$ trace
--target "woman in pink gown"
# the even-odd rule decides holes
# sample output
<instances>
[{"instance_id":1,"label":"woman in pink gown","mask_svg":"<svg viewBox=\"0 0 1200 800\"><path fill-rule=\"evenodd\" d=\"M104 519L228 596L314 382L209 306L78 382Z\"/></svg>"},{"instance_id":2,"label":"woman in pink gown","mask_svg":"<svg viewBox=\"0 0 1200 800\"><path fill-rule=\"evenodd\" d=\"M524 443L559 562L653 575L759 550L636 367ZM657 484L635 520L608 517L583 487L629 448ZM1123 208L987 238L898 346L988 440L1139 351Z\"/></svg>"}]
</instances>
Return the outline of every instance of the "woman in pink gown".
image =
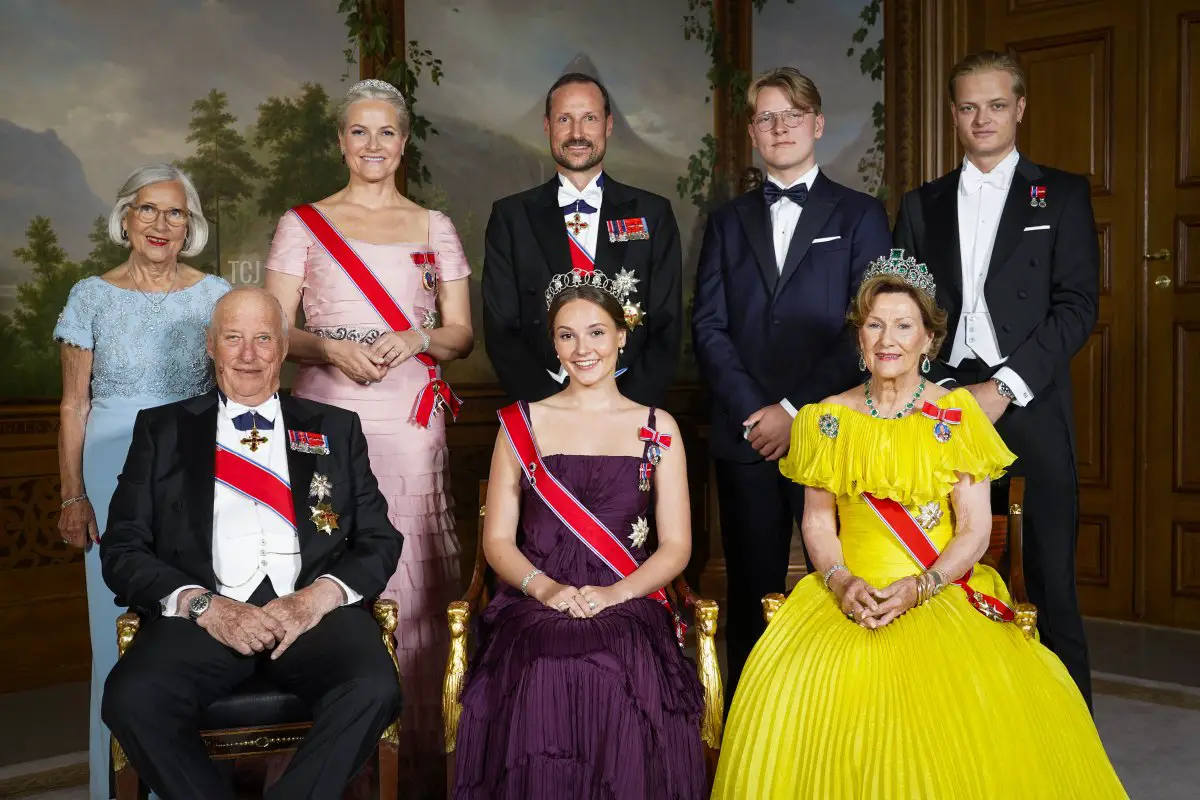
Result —
<instances>
[{"instance_id":1,"label":"woman in pink gown","mask_svg":"<svg viewBox=\"0 0 1200 800\"><path fill-rule=\"evenodd\" d=\"M287 212L279 222L268 259L266 284L292 320L302 303L305 327L291 330L289 357L301 363L292 393L351 410L359 414L368 443L372 469L389 504L389 519L404 536L402 556L383 596L400 605L396 639L404 696L401 724L401 780L406 796L423 797L444 793L441 747L441 681L449 647L444 611L459 592L459 547L454 531L445 430L448 411L444 405L425 425L413 418L417 399L431 382L431 369L417 358L423 352L440 362L468 355L473 345L469 305L469 266L452 222L444 214L420 208L396 191L394 179L408 131L408 112L398 91L381 81L363 81L351 88L339 111L339 139L350 173L350 185L327 199ZM333 228L332 238L352 250L416 329L396 332L317 237L323 221Z\"/></svg>"}]
</instances>

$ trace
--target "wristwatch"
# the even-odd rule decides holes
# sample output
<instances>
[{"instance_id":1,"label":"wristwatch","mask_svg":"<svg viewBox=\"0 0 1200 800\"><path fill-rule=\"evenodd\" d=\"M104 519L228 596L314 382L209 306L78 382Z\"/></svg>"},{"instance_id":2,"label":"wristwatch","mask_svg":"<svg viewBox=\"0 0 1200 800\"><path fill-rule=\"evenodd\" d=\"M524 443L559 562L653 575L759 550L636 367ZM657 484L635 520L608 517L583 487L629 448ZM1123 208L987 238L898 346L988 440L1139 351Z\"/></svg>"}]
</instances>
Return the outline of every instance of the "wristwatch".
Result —
<instances>
[{"instance_id":1,"label":"wristwatch","mask_svg":"<svg viewBox=\"0 0 1200 800\"><path fill-rule=\"evenodd\" d=\"M992 381L995 383L998 393L1002 396L1012 401L1016 401L1016 395L1005 382L997 378L992 378Z\"/></svg>"},{"instance_id":2,"label":"wristwatch","mask_svg":"<svg viewBox=\"0 0 1200 800\"><path fill-rule=\"evenodd\" d=\"M211 603L214 592L207 591L193 597L189 602L188 613L189 619L194 622L197 621L200 616L207 611Z\"/></svg>"}]
</instances>

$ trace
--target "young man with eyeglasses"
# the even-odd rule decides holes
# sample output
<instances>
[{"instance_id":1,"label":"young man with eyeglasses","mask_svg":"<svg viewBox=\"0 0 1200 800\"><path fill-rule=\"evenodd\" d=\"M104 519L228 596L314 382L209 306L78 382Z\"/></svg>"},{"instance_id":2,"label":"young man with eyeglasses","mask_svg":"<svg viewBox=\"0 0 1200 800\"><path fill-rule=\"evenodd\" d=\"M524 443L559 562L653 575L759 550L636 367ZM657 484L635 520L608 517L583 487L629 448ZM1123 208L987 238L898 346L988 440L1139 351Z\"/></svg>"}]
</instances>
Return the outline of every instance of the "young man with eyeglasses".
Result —
<instances>
[{"instance_id":1,"label":"young man with eyeglasses","mask_svg":"<svg viewBox=\"0 0 1200 800\"><path fill-rule=\"evenodd\" d=\"M731 698L747 656L765 627L759 606L763 595L785 589L793 521L799 525L803 510L803 488L780 475L777 462L788 450L792 419L799 407L844 391L860 379L855 346L845 324L846 310L870 261L889 252L891 237L886 212L880 200L831 181L818 167L814 146L825 130L820 94L811 80L792 67L780 67L761 74L748 88L747 105L752 111L748 132L768 171L763 187L735 198L710 214L699 261L692 325L697 361L712 390L711 437L728 579L728 663L727 698Z\"/></svg>"},{"instance_id":2,"label":"young man with eyeglasses","mask_svg":"<svg viewBox=\"0 0 1200 800\"><path fill-rule=\"evenodd\" d=\"M603 162L614 123L608 91L593 76L568 72L557 79L546 94L544 128L558 171L547 183L495 201L486 230L482 290L486 352L509 398L534 402L559 392L568 377L545 333L547 305L544 295L553 275L600 270L609 278L627 277L635 282L625 310L631 329L618 362L618 386L624 396L645 405L661 405L678 366L682 330L681 279L682 262L679 230L670 202L664 197L615 181L604 169Z\"/></svg>"}]
</instances>

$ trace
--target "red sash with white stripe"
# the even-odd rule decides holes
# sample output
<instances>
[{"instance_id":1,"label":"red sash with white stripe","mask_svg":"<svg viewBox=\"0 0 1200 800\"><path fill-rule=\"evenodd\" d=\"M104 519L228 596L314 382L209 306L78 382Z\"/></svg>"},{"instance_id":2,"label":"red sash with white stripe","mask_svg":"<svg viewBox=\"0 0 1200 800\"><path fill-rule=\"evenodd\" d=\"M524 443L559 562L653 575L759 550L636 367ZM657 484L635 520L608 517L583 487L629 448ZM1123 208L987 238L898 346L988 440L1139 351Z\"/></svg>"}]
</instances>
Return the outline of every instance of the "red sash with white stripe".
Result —
<instances>
[{"instance_id":1,"label":"red sash with white stripe","mask_svg":"<svg viewBox=\"0 0 1200 800\"><path fill-rule=\"evenodd\" d=\"M611 531L547 470L534 441L530 424L524 409L519 402L498 410L498 415L503 429L533 490L575 536L616 574L622 578L628 577L640 566L618 536ZM681 641L686 626L672 608L664 590L660 588L647 596L662 604L675 620L677 635Z\"/></svg>"},{"instance_id":2,"label":"red sash with white stripe","mask_svg":"<svg viewBox=\"0 0 1200 800\"><path fill-rule=\"evenodd\" d=\"M320 211L310 204L295 206L293 211L327 253L343 270L373 309L393 331L402 332L416 328L402 308L390 295L366 264ZM429 381L416 398L411 415L412 419L423 427L429 427L433 415L439 406L447 408L453 419L457 418L462 403L445 380L441 378L437 361L427 353L419 353L414 357L427 368Z\"/></svg>"},{"instance_id":3,"label":"red sash with white stripe","mask_svg":"<svg viewBox=\"0 0 1200 800\"><path fill-rule=\"evenodd\" d=\"M579 241L568 230L568 245L570 254L570 258L573 270L578 270L586 274L592 273L595 269L594 260L587 252Z\"/></svg>"},{"instance_id":4,"label":"red sash with white stripe","mask_svg":"<svg viewBox=\"0 0 1200 800\"><path fill-rule=\"evenodd\" d=\"M292 492L288 483L282 477L240 454L217 444L214 474L216 481L273 511L294 529L296 525Z\"/></svg>"},{"instance_id":5,"label":"red sash with white stripe","mask_svg":"<svg viewBox=\"0 0 1200 800\"><path fill-rule=\"evenodd\" d=\"M869 493L863 493L863 498L900 542L912 558L925 569L931 568L940 554L924 530L907 509L897 501L875 497ZM1012 621L1015 615L1011 607L999 599L978 591L969 586L968 581L974 570L969 571L953 583L964 590L971 605L987 617L997 621Z\"/></svg>"}]
</instances>

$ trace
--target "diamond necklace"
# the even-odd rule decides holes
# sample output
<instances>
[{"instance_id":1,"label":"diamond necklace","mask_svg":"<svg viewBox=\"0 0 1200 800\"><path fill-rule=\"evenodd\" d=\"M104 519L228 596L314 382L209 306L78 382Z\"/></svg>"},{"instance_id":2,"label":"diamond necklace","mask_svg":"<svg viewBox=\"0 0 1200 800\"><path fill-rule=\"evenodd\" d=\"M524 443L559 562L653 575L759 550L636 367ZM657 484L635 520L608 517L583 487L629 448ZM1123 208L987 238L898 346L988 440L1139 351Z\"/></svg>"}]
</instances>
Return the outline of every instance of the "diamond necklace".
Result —
<instances>
[{"instance_id":1,"label":"diamond necklace","mask_svg":"<svg viewBox=\"0 0 1200 800\"><path fill-rule=\"evenodd\" d=\"M179 268L176 262L172 283L171 285L158 302L153 301L148 293L142 290L136 276L136 271L130 265L130 274L137 289L147 301L155 314L160 313L163 306L168 298L170 293L174 290L179 274Z\"/></svg>"},{"instance_id":2,"label":"diamond necklace","mask_svg":"<svg viewBox=\"0 0 1200 800\"><path fill-rule=\"evenodd\" d=\"M905 405L903 409L895 413L893 418L900 419L912 410L926 387L926 381L923 377L909 402ZM864 383L865 393L865 402L869 410L872 417L883 418L875 407L871 395L871 383L869 379Z\"/></svg>"}]
</instances>

